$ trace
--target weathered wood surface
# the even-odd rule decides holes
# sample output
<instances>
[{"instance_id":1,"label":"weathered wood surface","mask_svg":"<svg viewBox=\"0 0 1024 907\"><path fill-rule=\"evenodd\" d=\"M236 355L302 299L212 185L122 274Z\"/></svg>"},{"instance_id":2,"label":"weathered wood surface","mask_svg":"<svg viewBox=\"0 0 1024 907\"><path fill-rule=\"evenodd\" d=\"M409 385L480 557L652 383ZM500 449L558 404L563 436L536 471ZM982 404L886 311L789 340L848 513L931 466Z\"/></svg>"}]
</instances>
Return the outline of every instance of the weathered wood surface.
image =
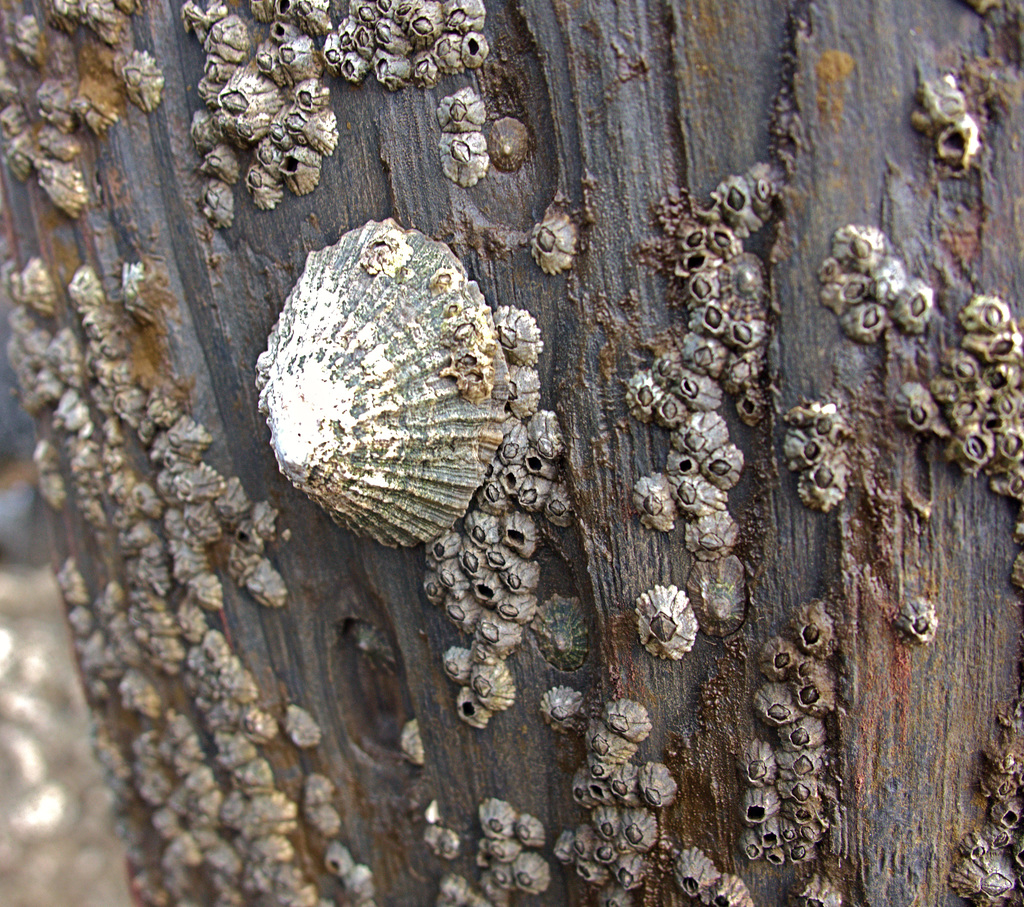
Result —
<instances>
[{"instance_id":1,"label":"weathered wood surface","mask_svg":"<svg viewBox=\"0 0 1024 907\"><path fill-rule=\"evenodd\" d=\"M586 819L569 789L584 748L546 728L536 706L544 689L561 682L586 691L589 703L626 695L648 706L656 728L641 752L670 764L680 781L680 800L667 812L670 830L745 878L758 904L780 903L797 872L747 862L737 853L739 787L733 758L756 729L749 701L759 682L755 651L808 598L826 597L841 617L840 832L822 865L853 902L868 905L957 903L945 881L957 840L984 818L976 787L979 748L994 734L994 708L1017 692L1020 610L1009 582L1014 514L1007 503L896 428L890 398L903 379L895 347L854 348L817 301L817 269L835 228L848 222L880 224L913 268L936 282L945 323L927 335L929 355L956 341L955 313L973 289L1020 295L1021 114L1018 70L1001 70L1011 102L987 123L982 169L960 180L936 179L929 141L909 127L918 69L938 71L971 56L1015 60L1020 52L1020 11L996 27L956 0L791 3L682 0L673 6L643 3L488 3L490 58L479 74L447 77L434 90L331 83L342 139L314 193L260 213L239 186L234 227L212 233L195 207L201 184L188 132L203 60L198 43L183 33L174 2L152 3L133 23L135 45L152 48L168 79L162 105L149 117L129 106L106 140L88 142L86 172L95 204L77 224L58 215L38 188L3 175L7 225L18 262L41 254L65 283L81 261L116 281L122 260L146 259L165 267L178 308L167 313L170 361L191 383L194 415L216 434L209 462L279 508L290 538L270 550L291 594L285 610L269 611L225 583L227 635L268 694L305 705L325 727L324 744L302 769L320 768L340 786L344 841L375 870L382 904L427 904L445 867L421 843L423 809L435 797L445 820L466 836L457 869L472 877L477 804L499 796L543 819L550 841ZM510 663L519 690L516 705L478 732L459 722L439 654L462 638L422 594L423 550L389 550L339 529L279 474L256 403L254 363L307 254L367 220L390 217L451 244L491 303L526 307L543 328L542 405L557 411L569 445L568 473L579 524L555 534L540 586L581 596L592 619L590 657L572 676L553 670L529 641ZM691 563L679 530L669 536L642 529L631 500L632 483L664 463L668 435L628 418L622 382L651 359L645 344L673 323L661 280L637 261L637 243L655 234L649 206L672 185L687 185L701 201L724 176L773 157L770 127L777 102L787 110L791 177L775 241L763 238L777 310L772 351L773 408L757 429L730 424L749 464L739 489L743 557L755 578L744 628L726 641L704 637L681 663L655 661L639 646L631 616L636 596L656 583L685 583ZM830 516L805 509L781 460L782 413L800 400L828 395L835 383L856 406L857 468L848 500ZM436 102L463 84L476 84L492 112L520 117L536 146L518 174L495 173L468 191L448 183L438 167ZM524 239L558 191L583 221L581 252L569 277L541 274ZM930 594L940 610L940 633L932 648L910 650L897 640L889 622L903 594ZM84 525L67 511L54 524L58 553L102 559ZM554 884L535 904L586 903L589 890L553 862ZM398 729L418 716L428 761L416 770L399 757ZM393 660L371 658L358 645L359 621L378 629L393 646ZM678 896L668 878L646 903L672 903ZM962 233L969 258L957 257L948 236Z\"/></svg>"}]
</instances>

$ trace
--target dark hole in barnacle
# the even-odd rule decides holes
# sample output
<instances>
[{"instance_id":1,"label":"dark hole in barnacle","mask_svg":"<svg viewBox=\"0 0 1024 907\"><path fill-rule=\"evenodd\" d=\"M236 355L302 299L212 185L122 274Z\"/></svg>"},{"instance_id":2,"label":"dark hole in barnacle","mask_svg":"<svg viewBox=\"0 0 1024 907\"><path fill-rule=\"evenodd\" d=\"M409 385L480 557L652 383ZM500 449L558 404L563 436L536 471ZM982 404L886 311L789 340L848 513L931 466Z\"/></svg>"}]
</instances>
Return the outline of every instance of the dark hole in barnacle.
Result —
<instances>
[{"instance_id":1,"label":"dark hole in barnacle","mask_svg":"<svg viewBox=\"0 0 1024 907\"><path fill-rule=\"evenodd\" d=\"M763 807L752 805L747 808L747 817L750 821L759 823L765 820L765 811Z\"/></svg>"},{"instance_id":2,"label":"dark hole in barnacle","mask_svg":"<svg viewBox=\"0 0 1024 907\"><path fill-rule=\"evenodd\" d=\"M476 57L479 53L480 50L478 41L474 38L470 38L466 44L467 51L472 57Z\"/></svg>"},{"instance_id":3,"label":"dark hole in barnacle","mask_svg":"<svg viewBox=\"0 0 1024 907\"><path fill-rule=\"evenodd\" d=\"M285 158L283 168L287 173L296 173L299 165L298 159L291 155L290 155Z\"/></svg>"},{"instance_id":4,"label":"dark hole in barnacle","mask_svg":"<svg viewBox=\"0 0 1024 907\"><path fill-rule=\"evenodd\" d=\"M463 714L467 717L473 717L476 713L476 705L470 700L466 700L461 703L461 707Z\"/></svg>"}]
</instances>

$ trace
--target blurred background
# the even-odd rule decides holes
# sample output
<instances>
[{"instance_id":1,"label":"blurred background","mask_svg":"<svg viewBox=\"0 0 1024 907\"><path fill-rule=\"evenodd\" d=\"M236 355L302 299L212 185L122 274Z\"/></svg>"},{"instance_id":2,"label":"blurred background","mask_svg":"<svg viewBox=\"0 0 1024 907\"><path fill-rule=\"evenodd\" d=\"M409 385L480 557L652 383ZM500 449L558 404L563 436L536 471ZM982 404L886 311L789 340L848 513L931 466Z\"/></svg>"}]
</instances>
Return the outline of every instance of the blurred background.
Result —
<instances>
[{"instance_id":1,"label":"blurred background","mask_svg":"<svg viewBox=\"0 0 1024 907\"><path fill-rule=\"evenodd\" d=\"M42 503L35 490L32 457L34 436L32 420L18 407L13 374L7 360L8 302L0 293L0 907L127 907L129 903L124 852L114 832L113 802L92 751L90 721L81 690L62 603L50 565L49 541Z\"/></svg>"}]
</instances>

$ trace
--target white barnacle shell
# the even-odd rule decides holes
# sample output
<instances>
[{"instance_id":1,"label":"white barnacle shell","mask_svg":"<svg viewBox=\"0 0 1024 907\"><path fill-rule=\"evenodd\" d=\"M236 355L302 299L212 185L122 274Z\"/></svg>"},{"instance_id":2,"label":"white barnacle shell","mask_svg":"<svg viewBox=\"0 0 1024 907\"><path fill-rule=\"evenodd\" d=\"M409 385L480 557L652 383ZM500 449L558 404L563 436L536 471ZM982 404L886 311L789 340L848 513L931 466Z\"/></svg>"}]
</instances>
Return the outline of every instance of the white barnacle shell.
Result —
<instances>
[{"instance_id":1,"label":"white barnacle shell","mask_svg":"<svg viewBox=\"0 0 1024 907\"><path fill-rule=\"evenodd\" d=\"M289 296L257 367L261 409L266 413L273 447L282 472L345 527L389 545L412 545L442 536L465 511L484 478L499 443L507 394L507 371L488 306L450 249L416 231L404 231L391 220L371 223L344 235L337 244L309 255L303 275ZM439 271L445 271L445 281L432 280Z\"/></svg>"},{"instance_id":2,"label":"white barnacle shell","mask_svg":"<svg viewBox=\"0 0 1024 907\"><path fill-rule=\"evenodd\" d=\"M164 77L154 58L148 52L136 50L121 64L121 74L129 100L145 112L153 112L160 103L165 82Z\"/></svg>"},{"instance_id":3,"label":"white barnacle shell","mask_svg":"<svg viewBox=\"0 0 1024 907\"><path fill-rule=\"evenodd\" d=\"M425 754L419 726L417 719L411 719L403 726L400 737L400 746L403 756L413 765L422 767L425 763Z\"/></svg>"},{"instance_id":4,"label":"white barnacle shell","mask_svg":"<svg viewBox=\"0 0 1024 907\"><path fill-rule=\"evenodd\" d=\"M638 620L638 631L641 642L650 653L659 657L678 660L693 647L698 629L698 624L686 593L674 586L657 586L638 597L635 610Z\"/></svg>"},{"instance_id":5,"label":"white barnacle shell","mask_svg":"<svg viewBox=\"0 0 1024 907\"><path fill-rule=\"evenodd\" d=\"M553 203L545 212L543 220L534 227L531 233L531 252L539 267L547 274L558 274L571 268L577 251L577 228L569 216L557 203Z\"/></svg>"},{"instance_id":6,"label":"white barnacle shell","mask_svg":"<svg viewBox=\"0 0 1024 907\"><path fill-rule=\"evenodd\" d=\"M285 728L287 734L296 747L303 748L309 748L317 746L320 742L322 735L321 728L309 712L291 703L286 709Z\"/></svg>"}]
</instances>

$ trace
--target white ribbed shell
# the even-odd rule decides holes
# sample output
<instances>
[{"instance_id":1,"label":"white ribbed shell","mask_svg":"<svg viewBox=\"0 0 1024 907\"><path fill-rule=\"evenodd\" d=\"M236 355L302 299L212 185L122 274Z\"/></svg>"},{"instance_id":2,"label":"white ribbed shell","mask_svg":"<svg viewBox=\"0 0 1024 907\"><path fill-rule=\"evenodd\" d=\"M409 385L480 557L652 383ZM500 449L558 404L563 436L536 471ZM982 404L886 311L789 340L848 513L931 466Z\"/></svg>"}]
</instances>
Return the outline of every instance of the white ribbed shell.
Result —
<instances>
[{"instance_id":1,"label":"white ribbed shell","mask_svg":"<svg viewBox=\"0 0 1024 907\"><path fill-rule=\"evenodd\" d=\"M371 222L342 236L337 244L309 254L303 274L292 291L257 363L257 386L281 472L344 526L388 545L412 545L438 537L464 514L502 438L508 374L488 306L450 249L416 231L406 231L390 220L381 223ZM460 393L452 368L459 372L467 360L493 368L493 381Z\"/></svg>"}]
</instances>

